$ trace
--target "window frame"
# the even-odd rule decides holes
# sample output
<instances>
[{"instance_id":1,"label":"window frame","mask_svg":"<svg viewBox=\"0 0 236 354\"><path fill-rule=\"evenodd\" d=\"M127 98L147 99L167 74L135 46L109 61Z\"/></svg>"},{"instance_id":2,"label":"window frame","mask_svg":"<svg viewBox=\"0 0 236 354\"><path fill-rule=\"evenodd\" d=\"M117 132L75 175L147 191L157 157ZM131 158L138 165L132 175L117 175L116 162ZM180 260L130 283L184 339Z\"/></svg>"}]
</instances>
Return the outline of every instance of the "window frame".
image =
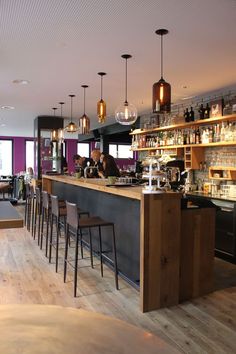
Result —
<instances>
[{"instance_id":1,"label":"window frame","mask_svg":"<svg viewBox=\"0 0 236 354\"><path fill-rule=\"evenodd\" d=\"M29 141L33 142L35 144L35 140L33 138L31 139L30 138L25 139L25 164L24 164L24 167L26 172L27 171L27 166L26 166L26 146L27 146L27 143ZM33 166L29 166L33 168L34 171L34 165L35 165L35 157L33 162ZM35 149L35 146L34 146L34 149ZM35 153L35 150L34 150L34 153Z\"/></svg>"},{"instance_id":2,"label":"window frame","mask_svg":"<svg viewBox=\"0 0 236 354\"><path fill-rule=\"evenodd\" d=\"M133 155L132 157L117 157L118 155L119 150L118 147L121 146L130 146L131 149L131 144L127 143L123 143L109 142L108 146L109 152L110 154L110 145L115 145L116 147L116 156L114 156L114 158L119 160L123 159L127 160L130 159L134 159L134 153L135 152L131 151Z\"/></svg>"},{"instance_id":3,"label":"window frame","mask_svg":"<svg viewBox=\"0 0 236 354\"><path fill-rule=\"evenodd\" d=\"M11 163L12 167L11 165L12 173L8 175L11 176L9 175L13 176L14 174L14 139L12 138L0 138L0 141L11 141L12 149L12 154L11 152L12 157L11 155L12 161L12 165Z\"/></svg>"}]
</instances>

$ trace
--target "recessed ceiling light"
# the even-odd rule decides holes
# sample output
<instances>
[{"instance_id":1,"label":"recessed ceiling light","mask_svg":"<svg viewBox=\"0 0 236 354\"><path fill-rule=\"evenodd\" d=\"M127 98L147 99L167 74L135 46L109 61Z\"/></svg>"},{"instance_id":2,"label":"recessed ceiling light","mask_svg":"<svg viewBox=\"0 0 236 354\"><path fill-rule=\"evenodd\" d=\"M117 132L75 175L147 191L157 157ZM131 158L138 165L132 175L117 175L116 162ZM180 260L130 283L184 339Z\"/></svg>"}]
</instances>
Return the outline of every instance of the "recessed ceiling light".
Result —
<instances>
[{"instance_id":1,"label":"recessed ceiling light","mask_svg":"<svg viewBox=\"0 0 236 354\"><path fill-rule=\"evenodd\" d=\"M12 110L16 108L12 106L6 106L8 105L4 106L1 106L1 109L8 110Z\"/></svg>"},{"instance_id":2,"label":"recessed ceiling light","mask_svg":"<svg viewBox=\"0 0 236 354\"><path fill-rule=\"evenodd\" d=\"M17 84L21 84L24 85L29 84L29 80L19 79L15 79L17 80L13 80L13 83Z\"/></svg>"},{"instance_id":3,"label":"recessed ceiling light","mask_svg":"<svg viewBox=\"0 0 236 354\"><path fill-rule=\"evenodd\" d=\"M182 86L183 89L187 89L188 87L185 85Z\"/></svg>"},{"instance_id":4,"label":"recessed ceiling light","mask_svg":"<svg viewBox=\"0 0 236 354\"><path fill-rule=\"evenodd\" d=\"M1 127L5 127L7 125L3 123L0 125Z\"/></svg>"},{"instance_id":5,"label":"recessed ceiling light","mask_svg":"<svg viewBox=\"0 0 236 354\"><path fill-rule=\"evenodd\" d=\"M186 97L183 97L182 100L186 100L194 98L194 96L190 96Z\"/></svg>"}]
</instances>

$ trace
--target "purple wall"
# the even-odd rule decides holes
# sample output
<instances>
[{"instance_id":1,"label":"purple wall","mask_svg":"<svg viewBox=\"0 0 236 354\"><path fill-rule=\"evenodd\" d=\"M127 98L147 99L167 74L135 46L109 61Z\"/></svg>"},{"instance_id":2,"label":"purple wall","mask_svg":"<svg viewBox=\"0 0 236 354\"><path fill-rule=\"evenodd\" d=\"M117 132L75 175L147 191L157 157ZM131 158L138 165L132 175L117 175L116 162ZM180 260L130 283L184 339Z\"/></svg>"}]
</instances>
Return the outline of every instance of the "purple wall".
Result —
<instances>
[{"instance_id":1,"label":"purple wall","mask_svg":"<svg viewBox=\"0 0 236 354\"><path fill-rule=\"evenodd\" d=\"M17 174L21 171L25 171L26 166L25 155L25 150L26 140L34 140L33 138L27 137L10 137L0 136L0 139L5 140L13 140L13 174ZM66 155L65 157L67 161L68 165L68 169L69 173L74 172L74 168L73 157L77 152L77 145L78 139L65 139L66 145ZM116 159L116 162L120 169L129 165L134 165L136 159ZM91 150L95 149L95 142L91 142Z\"/></svg>"},{"instance_id":2,"label":"purple wall","mask_svg":"<svg viewBox=\"0 0 236 354\"><path fill-rule=\"evenodd\" d=\"M0 136L0 139L5 140L12 140L13 142L13 174L16 174L20 172L21 171L25 171L26 166L25 155L25 150L26 140L33 140L33 138L17 137L10 137Z\"/></svg>"}]
</instances>

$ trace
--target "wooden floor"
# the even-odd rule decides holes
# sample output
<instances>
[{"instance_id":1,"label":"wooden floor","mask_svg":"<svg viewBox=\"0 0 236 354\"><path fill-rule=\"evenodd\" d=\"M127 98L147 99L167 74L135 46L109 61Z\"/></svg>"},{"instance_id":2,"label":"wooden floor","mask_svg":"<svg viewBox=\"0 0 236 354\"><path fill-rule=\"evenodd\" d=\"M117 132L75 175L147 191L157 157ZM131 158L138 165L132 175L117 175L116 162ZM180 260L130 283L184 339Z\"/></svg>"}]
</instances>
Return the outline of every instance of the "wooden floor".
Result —
<instances>
[{"instance_id":1,"label":"wooden floor","mask_svg":"<svg viewBox=\"0 0 236 354\"><path fill-rule=\"evenodd\" d=\"M79 271L78 298L73 298L73 292L72 273L69 273L68 282L64 284L62 278L62 258L60 262L59 273L55 274L55 263L49 264L47 259L27 230L23 229L16 229L0 230L0 304L17 303L54 304L79 308L98 312L124 320L157 335L183 353L228 353L236 353L236 266L216 259L215 266L215 286L218 290L211 294L177 306L156 311L146 314L141 313L139 309L139 293L125 282L120 279L120 291L115 290L113 273L105 267L104 278L100 278L99 265L93 270L89 267L82 267ZM82 261L84 266L89 261Z\"/></svg>"}]
</instances>

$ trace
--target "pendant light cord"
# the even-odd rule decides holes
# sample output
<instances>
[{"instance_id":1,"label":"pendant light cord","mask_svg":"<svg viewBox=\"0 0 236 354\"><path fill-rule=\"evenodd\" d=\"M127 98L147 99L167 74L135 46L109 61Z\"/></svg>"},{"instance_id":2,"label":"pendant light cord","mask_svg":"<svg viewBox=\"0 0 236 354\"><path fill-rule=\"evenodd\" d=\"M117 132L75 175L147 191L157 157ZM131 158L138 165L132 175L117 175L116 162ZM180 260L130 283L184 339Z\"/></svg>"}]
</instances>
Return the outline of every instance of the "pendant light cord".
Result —
<instances>
[{"instance_id":1,"label":"pendant light cord","mask_svg":"<svg viewBox=\"0 0 236 354\"><path fill-rule=\"evenodd\" d=\"M163 79L163 35L161 35L161 79Z\"/></svg>"},{"instance_id":2,"label":"pendant light cord","mask_svg":"<svg viewBox=\"0 0 236 354\"><path fill-rule=\"evenodd\" d=\"M129 103L127 101L127 57L126 60L126 64L125 77L126 75L125 84L125 103Z\"/></svg>"},{"instance_id":3,"label":"pendant light cord","mask_svg":"<svg viewBox=\"0 0 236 354\"><path fill-rule=\"evenodd\" d=\"M103 93L103 77L101 74L101 99L102 101Z\"/></svg>"},{"instance_id":4,"label":"pendant light cord","mask_svg":"<svg viewBox=\"0 0 236 354\"><path fill-rule=\"evenodd\" d=\"M71 99L71 122L73 122L72 117L72 96Z\"/></svg>"},{"instance_id":5,"label":"pendant light cord","mask_svg":"<svg viewBox=\"0 0 236 354\"><path fill-rule=\"evenodd\" d=\"M84 88L84 116L85 114L85 86Z\"/></svg>"}]
</instances>

